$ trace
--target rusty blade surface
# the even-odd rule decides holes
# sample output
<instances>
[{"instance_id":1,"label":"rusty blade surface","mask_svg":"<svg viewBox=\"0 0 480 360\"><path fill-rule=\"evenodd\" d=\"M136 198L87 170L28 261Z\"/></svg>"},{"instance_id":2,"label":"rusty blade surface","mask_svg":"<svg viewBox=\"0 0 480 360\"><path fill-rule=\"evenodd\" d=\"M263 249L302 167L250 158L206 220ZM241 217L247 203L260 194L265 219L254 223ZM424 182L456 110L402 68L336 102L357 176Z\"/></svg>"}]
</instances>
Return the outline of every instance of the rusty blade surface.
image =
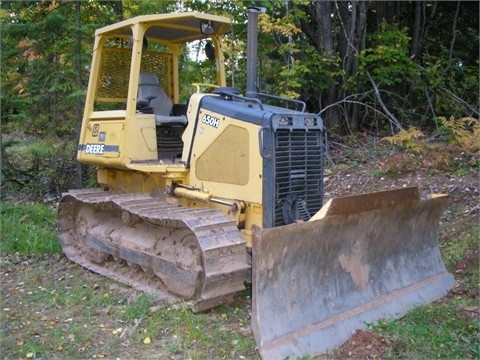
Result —
<instances>
[{"instance_id":1,"label":"rusty blade surface","mask_svg":"<svg viewBox=\"0 0 480 360\"><path fill-rule=\"evenodd\" d=\"M405 192L405 197L399 196L399 192L382 192L364 197L350 197L351 201L341 199L336 206L337 210L319 220L264 230L259 229L255 232L253 242L253 300L252 325L259 350L263 359L282 359L290 355L299 356L323 353L338 346L347 340L355 329L364 328L366 323L382 319L398 318L416 306L431 302L445 295L454 285L453 276L447 272L442 260L438 245L437 230L441 212L447 200L444 196L426 200L415 199L410 189ZM389 195L397 199L393 202L388 200ZM365 212L361 208L361 203L365 203Z\"/></svg>"}]
</instances>

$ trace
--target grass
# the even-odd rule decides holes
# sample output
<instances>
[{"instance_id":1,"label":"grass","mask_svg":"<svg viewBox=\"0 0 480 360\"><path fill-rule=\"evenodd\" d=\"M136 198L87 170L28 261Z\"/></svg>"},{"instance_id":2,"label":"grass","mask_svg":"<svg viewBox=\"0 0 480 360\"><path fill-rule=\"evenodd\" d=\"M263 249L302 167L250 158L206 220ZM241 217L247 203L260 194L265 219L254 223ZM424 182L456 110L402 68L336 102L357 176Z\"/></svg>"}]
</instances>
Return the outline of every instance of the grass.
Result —
<instances>
[{"instance_id":1,"label":"grass","mask_svg":"<svg viewBox=\"0 0 480 360\"><path fill-rule=\"evenodd\" d=\"M0 206L1 219L0 228L0 248L2 253L41 254L58 254L62 251L56 236L55 224L56 218L56 209L52 207L41 204L22 204L2 203Z\"/></svg>"},{"instance_id":2,"label":"grass","mask_svg":"<svg viewBox=\"0 0 480 360\"><path fill-rule=\"evenodd\" d=\"M388 351L386 355L390 358L427 359L463 359L479 357L479 329L478 322L470 321L459 309L458 299L449 299L444 303L436 303L413 310L400 320L392 322L380 322L372 329L395 343Z\"/></svg>"}]
</instances>

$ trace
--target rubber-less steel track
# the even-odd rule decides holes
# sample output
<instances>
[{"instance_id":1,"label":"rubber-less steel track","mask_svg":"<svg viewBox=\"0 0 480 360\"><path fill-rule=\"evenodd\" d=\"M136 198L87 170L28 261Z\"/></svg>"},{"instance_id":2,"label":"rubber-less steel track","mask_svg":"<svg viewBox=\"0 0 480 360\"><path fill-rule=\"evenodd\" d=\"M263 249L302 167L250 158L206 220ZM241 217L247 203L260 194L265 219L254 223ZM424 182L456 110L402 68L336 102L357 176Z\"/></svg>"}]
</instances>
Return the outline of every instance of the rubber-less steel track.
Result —
<instances>
[{"instance_id":1,"label":"rubber-less steel track","mask_svg":"<svg viewBox=\"0 0 480 360\"><path fill-rule=\"evenodd\" d=\"M194 311L205 310L231 299L232 295L244 288L244 282L248 269L246 249L235 222L228 219L219 210L205 209L192 209L169 204L165 201L145 194L116 194L100 189L71 190L63 196L59 206L57 229L59 238L64 252L69 259L91 270L150 294L173 299L178 296L189 302Z\"/></svg>"}]
</instances>

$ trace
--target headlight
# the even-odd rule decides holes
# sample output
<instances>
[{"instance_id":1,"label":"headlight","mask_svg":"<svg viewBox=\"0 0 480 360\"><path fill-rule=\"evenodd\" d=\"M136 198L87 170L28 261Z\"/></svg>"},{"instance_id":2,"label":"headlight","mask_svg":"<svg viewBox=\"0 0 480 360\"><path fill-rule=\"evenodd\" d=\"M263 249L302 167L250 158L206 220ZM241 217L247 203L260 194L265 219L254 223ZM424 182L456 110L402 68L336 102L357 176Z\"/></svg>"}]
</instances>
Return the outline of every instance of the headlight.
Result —
<instances>
[{"instance_id":1,"label":"headlight","mask_svg":"<svg viewBox=\"0 0 480 360\"><path fill-rule=\"evenodd\" d=\"M316 124L316 118L305 118L304 122L305 126L315 126Z\"/></svg>"},{"instance_id":2,"label":"headlight","mask_svg":"<svg viewBox=\"0 0 480 360\"><path fill-rule=\"evenodd\" d=\"M287 126L292 124L292 122L290 118L286 117L281 117L278 122L279 126Z\"/></svg>"}]
</instances>

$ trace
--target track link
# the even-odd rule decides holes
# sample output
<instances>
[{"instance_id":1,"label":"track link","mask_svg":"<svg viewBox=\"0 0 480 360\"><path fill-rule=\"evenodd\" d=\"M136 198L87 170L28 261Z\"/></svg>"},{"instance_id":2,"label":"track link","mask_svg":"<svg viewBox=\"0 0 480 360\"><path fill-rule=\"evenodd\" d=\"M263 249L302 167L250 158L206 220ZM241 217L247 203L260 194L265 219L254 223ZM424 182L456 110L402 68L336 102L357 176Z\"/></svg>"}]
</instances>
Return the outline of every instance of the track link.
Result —
<instances>
[{"instance_id":1,"label":"track link","mask_svg":"<svg viewBox=\"0 0 480 360\"><path fill-rule=\"evenodd\" d=\"M211 209L193 209L169 204L165 201L145 194L116 194L100 189L70 190L63 196L59 206L57 228L63 251L69 259L91 270L159 298L174 301L179 298L184 299L194 311L202 311L216 306L231 299L235 293L244 289L244 280L249 269L245 244L234 222L225 217L220 211Z\"/></svg>"}]
</instances>

